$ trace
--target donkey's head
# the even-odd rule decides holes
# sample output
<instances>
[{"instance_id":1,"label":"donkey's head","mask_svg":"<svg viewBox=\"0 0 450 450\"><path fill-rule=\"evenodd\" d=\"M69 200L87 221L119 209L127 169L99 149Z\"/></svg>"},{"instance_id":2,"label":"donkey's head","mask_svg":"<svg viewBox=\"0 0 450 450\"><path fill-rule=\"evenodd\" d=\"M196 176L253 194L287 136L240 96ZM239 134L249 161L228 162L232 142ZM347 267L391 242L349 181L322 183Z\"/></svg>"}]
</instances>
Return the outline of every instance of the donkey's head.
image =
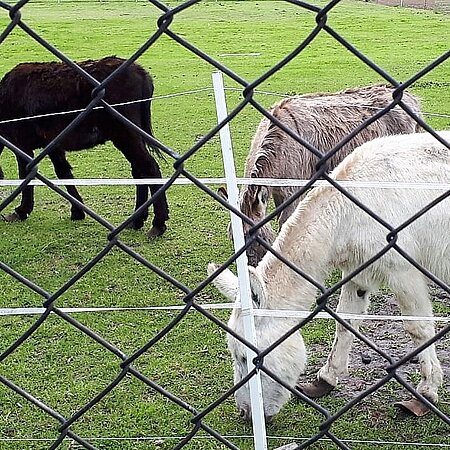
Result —
<instances>
[{"instance_id":1,"label":"donkey's head","mask_svg":"<svg viewBox=\"0 0 450 450\"><path fill-rule=\"evenodd\" d=\"M270 191L268 187L262 186L248 185L241 191L239 200L241 212L244 214L256 224L260 222L266 217L268 201L270 197ZM276 236L269 222L251 233L252 226L243 221L243 229L246 242L251 239L256 235L269 244L273 243ZM247 253L248 261L251 266L256 266L261 260L267 251L265 247L255 240L247 249ZM226 200L228 200L227 193L224 188L219 188L219 194ZM232 240L231 224L228 225L228 236Z\"/></svg>"},{"instance_id":2,"label":"donkey's head","mask_svg":"<svg viewBox=\"0 0 450 450\"><path fill-rule=\"evenodd\" d=\"M261 376L265 421L270 421L290 398L290 391L279 382L293 388L306 367L306 351L301 334L297 332L284 340L266 355L264 355ZM299 322L294 319L255 316L256 344L258 349L263 351L284 335ZM240 341L228 334L228 347L233 359L234 379L235 384L240 383L248 373L247 364L247 347ZM237 277L227 268L212 281L222 294L236 303L240 302L240 298ZM268 308L268 296L266 286L257 268L249 267L250 283L254 308ZM252 414L251 409L249 383L247 382L235 392L235 400L241 416L246 420L250 420ZM244 339L244 326L240 308L234 308L227 326ZM220 267L211 263L207 266L209 276Z\"/></svg>"}]
</instances>

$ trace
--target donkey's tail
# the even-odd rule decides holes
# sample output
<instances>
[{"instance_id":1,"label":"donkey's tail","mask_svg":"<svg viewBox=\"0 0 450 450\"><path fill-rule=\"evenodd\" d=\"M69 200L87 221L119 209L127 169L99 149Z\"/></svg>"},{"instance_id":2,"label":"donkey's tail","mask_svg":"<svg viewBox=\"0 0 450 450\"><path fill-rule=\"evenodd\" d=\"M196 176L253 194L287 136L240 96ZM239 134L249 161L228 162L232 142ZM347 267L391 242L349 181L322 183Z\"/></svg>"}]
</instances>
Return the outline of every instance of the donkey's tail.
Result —
<instances>
[{"instance_id":1,"label":"donkey's tail","mask_svg":"<svg viewBox=\"0 0 450 450\"><path fill-rule=\"evenodd\" d=\"M4 179L4 175L1 165L0 167L0 180L3 180ZM0 146L0 155L2 154L4 147L1 143Z\"/></svg>"},{"instance_id":2,"label":"donkey's tail","mask_svg":"<svg viewBox=\"0 0 450 450\"><path fill-rule=\"evenodd\" d=\"M154 86L153 81L149 73L143 70L144 74L142 85L142 96L141 98L145 101L140 102L141 112L141 125L143 130L151 136L154 137L154 134L151 119L151 100L153 96L154 90ZM164 156L158 146L146 140L146 144L150 151L158 156L163 158Z\"/></svg>"}]
</instances>

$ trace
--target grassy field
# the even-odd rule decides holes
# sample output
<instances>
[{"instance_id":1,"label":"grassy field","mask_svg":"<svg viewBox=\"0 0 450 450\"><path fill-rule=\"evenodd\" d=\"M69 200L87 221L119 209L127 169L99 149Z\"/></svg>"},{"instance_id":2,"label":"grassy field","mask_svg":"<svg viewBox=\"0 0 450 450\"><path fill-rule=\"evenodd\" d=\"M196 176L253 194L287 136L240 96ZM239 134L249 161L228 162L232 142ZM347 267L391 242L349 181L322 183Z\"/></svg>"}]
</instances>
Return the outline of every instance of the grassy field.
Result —
<instances>
[{"instance_id":1,"label":"grassy field","mask_svg":"<svg viewBox=\"0 0 450 450\"><path fill-rule=\"evenodd\" d=\"M171 29L249 82L255 80L297 46L315 26L314 14L283 1L208 1L187 9L175 17ZM65 417L73 415L109 384L120 372L120 360L84 334L53 315L23 345L0 364L0 373ZM107 231L94 221L70 222L68 203L47 188L36 188L36 210L26 222L11 224L0 222L0 260L51 294L73 276L107 244ZM32 2L23 8L22 19L54 46L73 59L80 60L112 55L129 57L155 32L160 10L146 2L64 1ZM450 16L432 12L384 7L362 2L344 1L329 13L328 24L397 80L406 80L449 49ZM200 190L191 186L175 186L167 192L172 215L166 235L149 243L143 231L123 231L120 240L189 288L194 288L205 278L208 261L224 262L233 252L226 235L227 212ZM172 331L136 361L135 367L143 374L200 411L232 387L232 369L225 343L225 333L199 313L188 314ZM172 449L192 428L191 415L133 377L127 376L111 393L72 426L74 432L89 439L98 449ZM184 294L116 248L93 269L57 300L58 307L139 307L181 305ZM354 441L347 445L356 450L370 450L376 445L366 440L450 444L449 427L432 415L419 420L399 415L392 403L403 392L392 382L343 417L331 428L337 437ZM257 88L261 91L285 94L340 90L346 87L380 82L384 80L323 32L301 55ZM154 100L153 117L156 137L181 155L216 124L212 90ZM157 97L210 88L213 67L164 35L138 60L154 77ZM58 434L58 422L0 383L0 450L47 449ZM125 311L72 314L77 320L130 356L177 316L173 311ZM416 82L410 91L421 96L427 122L437 129L450 128L450 71L448 62ZM316 433L322 418L307 406L291 401L268 428L270 449ZM129 166L121 154L109 144L90 151L68 155L76 178L129 178ZM134 187L80 187L86 204L117 226L126 218L134 204ZM18 28L0 46L0 74L4 74L19 62L53 60L52 55ZM242 422L230 398L206 417L206 423L243 450L254 448L250 427ZM186 168L197 177L223 177L219 140L216 136L187 161ZM0 308L42 306L42 298L0 270ZM241 174L251 137L260 117L248 107L231 124L237 171ZM36 316L0 316L0 353L6 349L37 320ZM331 342L333 323L316 321L305 330L305 339L312 349ZM206 450L226 447L201 435L184 448ZM7 178L17 178L14 156L5 150L0 161ZM348 395L329 396L320 403L335 412L352 398ZM203 303L220 303L224 301L215 290L206 287L197 300ZM325 352L312 353L309 358L315 370L324 361ZM280 97L259 93L256 98L267 107ZM442 410L450 415L448 383L442 394ZM229 111L241 101L240 93L227 93ZM160 163L165 177L173 174L172 162L168 158ZM0 9L0 31L9 23L7 11ZM54 177L49 161L41 162L41 173ZM325 440L312 447L318 449L337 448ZM230 311L215 311L214 315L226 322ZM80 448L65 440L60 449ZM226 87L237 87L237 83L226 77ZM392 444L377 444L377 448L393 449ZM0 199L12 189L1 187ZM403 449L422 448L406 444ZM417 368L410 378L417 379ZM356 370L355 377L365 376Z\"/></svg>"}]
</instances>

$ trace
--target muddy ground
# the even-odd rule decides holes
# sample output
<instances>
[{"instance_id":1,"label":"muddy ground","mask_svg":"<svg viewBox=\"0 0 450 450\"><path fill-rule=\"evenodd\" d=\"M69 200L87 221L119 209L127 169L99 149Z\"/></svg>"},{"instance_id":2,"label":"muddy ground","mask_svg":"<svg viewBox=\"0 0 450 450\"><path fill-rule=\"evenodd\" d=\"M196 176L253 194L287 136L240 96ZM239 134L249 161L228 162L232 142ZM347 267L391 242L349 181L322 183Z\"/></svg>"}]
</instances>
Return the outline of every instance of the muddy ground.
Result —
<instances>
[{"instance_id":1,"label":"muddy ground","mask_svg":"<svg viewBox=\"0 0 450 450\"><path fill-rule=\"evenodd\" d=\"M350 357L349 376L342 379L337 389L333 392L334 396L344 397L348 401L363 392L386 375L387 361L380 355L360 341L356 339ZM391 356L394 360L398 360L413 350L414 346L409 336L404 330L402 321L365 321L361 327L361 331L382 350ZM448 403L450 396L450 331L436 345L437 351L444 373L443 396ZM307 371L303 379L313 380L316 372L324 363L330 349L330 343L309 345L308 349L311 356ZM400 311L391 293L372 295L372 300L369 314L392 315L400 315ZM431 292L435 308L435 315L449 317L450 305L450 295L440 289L431 287ZM407 380L415 385L419 380L420 375L418 362L417 357L397 370ZM388 386L394 386L393 389L383 389L383 399L387 395L392 402L409 398L410 394L397 383L391 381ZM450 326L450 323L441 322L436 324L437 331ZM439 306L445 307L447 313L441 313ZM336 303L337 299L333 299L331 303Z\"/></svg>"}]
</instances>

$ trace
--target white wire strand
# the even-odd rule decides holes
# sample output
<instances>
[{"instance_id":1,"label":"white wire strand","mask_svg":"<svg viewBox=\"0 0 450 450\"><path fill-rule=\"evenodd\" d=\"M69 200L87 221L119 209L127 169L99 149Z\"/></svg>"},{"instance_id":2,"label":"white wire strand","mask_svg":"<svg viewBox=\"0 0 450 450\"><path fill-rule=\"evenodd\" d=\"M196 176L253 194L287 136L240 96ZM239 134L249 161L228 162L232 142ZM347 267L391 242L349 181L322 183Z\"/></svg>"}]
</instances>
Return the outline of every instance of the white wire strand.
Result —
<instances>
[{"instance_id":1,"label":"white wire strand","mask_svg":"<svg viewBox=\"0 0 450 450\"><path fill-rule=\"evenodd\" d=\"M181 96L194 94L207 91L212 91L212 88L199 88L199 89L164 95L151 97L143 99L135 100L127 102L118 103L109 105L112 107L117 107L130 105L139 103L176 97ZM20 118L10 119L0 121L0 124L3 124L16 122L50 117L64 115L74 114L84 112L85 108L73 110L51 113L24 117ZM102 106L98 106L93 108L93 110L98 110L105 108Z\"/></svg>"},{"instance_id":2,"label":"white wire strand","mask_svg":"<svg viewBox=\"0 0 450 450\"><path fill-rule=\"evenodd\" d=\"M159 100L200 93L203 92L212 92L214 88L208 87L193 90L151 97L132 101L113 104L109 105L112 107L126 106L143 102L157 101ZM85 108L73 110L30 116L20 118L10 119L0 121L0 124L12 123L17 122L51 117L55 116L75 114L85 111ZM444 118L450 118L450 114L440 113L422 112L421 115ZM291 96L286 94L255 90L254 92L259 94L276 96L279 97L286 97ZM242 92L242 89L238 88L224 88L228 91ZM381 110L382 108L367 106L363 106L375 110ZM103 109L103 106L98 106L93 108L93 110L98 110ZM356 107L360 107L363 105L353 105Z\"/></svg>"},{"instance_id":3,"label":"white wire strand","mask_svg":"<svg viewBox=\"0 0 450 450\"><path fill-rule=\"evenodd\" d=\"M416 446L432 448L450 448L450 444L442 443L429 443L409 441L396 441L349 439L339 439L343 442L351 444L367 444L389 446ZM81 437L87 441L108 441L115 442L126 441L139 442L181 440L185 438L185 436L146 436L142 437ZM0 438L0 442L54 442L54 439L48 438ZM275 440L307 441L309 437L275 436L268 436L268 439ZM226 439L253 439L252 435L222 435ZM192 438L195 440L213 440L213 436L201 436L197 435ZM327 438L322 438L318 441L325 442L332 442ZM67 438L65 439L73 442L73 439Z\"/></svg>"},{"instance_id":4,"label":"white wire strand","mask_svg":"<svg viewBox=\"0 0 450 450\"><path fill-rule=\"evenodd\" d=\"M76 313L123 312L150 312L173 311L183 310L186 305L172 305L170 306L130 307L71 307L66 308L62 307L57 309L65 313ZM435 322L450 323L450 317L442 316L436 316L432 317L426 316L414 316L367 314L336 313L337 316L344 320L386 321L430 321ZM311 311L257 309L255 307L253 314L260 317L291 318L295 318L304 319L310 316ZM35 315L39 315L44 313L47 309L40 307L32 307L22 308L19 307L15 308L0 308L0 316ZM233 303L203 304L197 303L199 306L208 310L218 310L238 308L241 306ZM329 319L333 320L335 318L324 312L316 314L315 318L322 319ZM192 313L197 310L191 309Z\"/></svg>"},{"instance_id":5,"label":"white wire strand","mask_svg":"<svg viewBox=\"0 0 450 450\"><path fill-rule=\"evenodd\" d=\"M144 178L140 179L126 178L115 179L103 178L59 179L47 179L56 186L67 186L71 185L82 186L106 186L117 185L121 186L136 185L160 185L168 182L170 178ZM339 185L346 188L391 189L434 190L445 191L450 189L450 183L401 182L401 181L390 182L370 181L343 181L339 180ZM239 185L258 185L284 187L291 186L303 187L311 180L295 179L253 178L247 178L243 177L236 180ZM224 177L220 177L212 178L197 178L198 181L206 185L218 185L225 184L226 180ZM16 180L8 179L6 180L0 180L0 187L5 186L19 186L24 180ZM189 179L182 177L178 177L174 182L175 185L193 185L194 183ZM32 186L46 186L46 184L39 180L31 180L28 184ZM331 186L329 182L321 180L317 180L314 185L315 187L324 186Z\"/></svg>"}]
</instances>

